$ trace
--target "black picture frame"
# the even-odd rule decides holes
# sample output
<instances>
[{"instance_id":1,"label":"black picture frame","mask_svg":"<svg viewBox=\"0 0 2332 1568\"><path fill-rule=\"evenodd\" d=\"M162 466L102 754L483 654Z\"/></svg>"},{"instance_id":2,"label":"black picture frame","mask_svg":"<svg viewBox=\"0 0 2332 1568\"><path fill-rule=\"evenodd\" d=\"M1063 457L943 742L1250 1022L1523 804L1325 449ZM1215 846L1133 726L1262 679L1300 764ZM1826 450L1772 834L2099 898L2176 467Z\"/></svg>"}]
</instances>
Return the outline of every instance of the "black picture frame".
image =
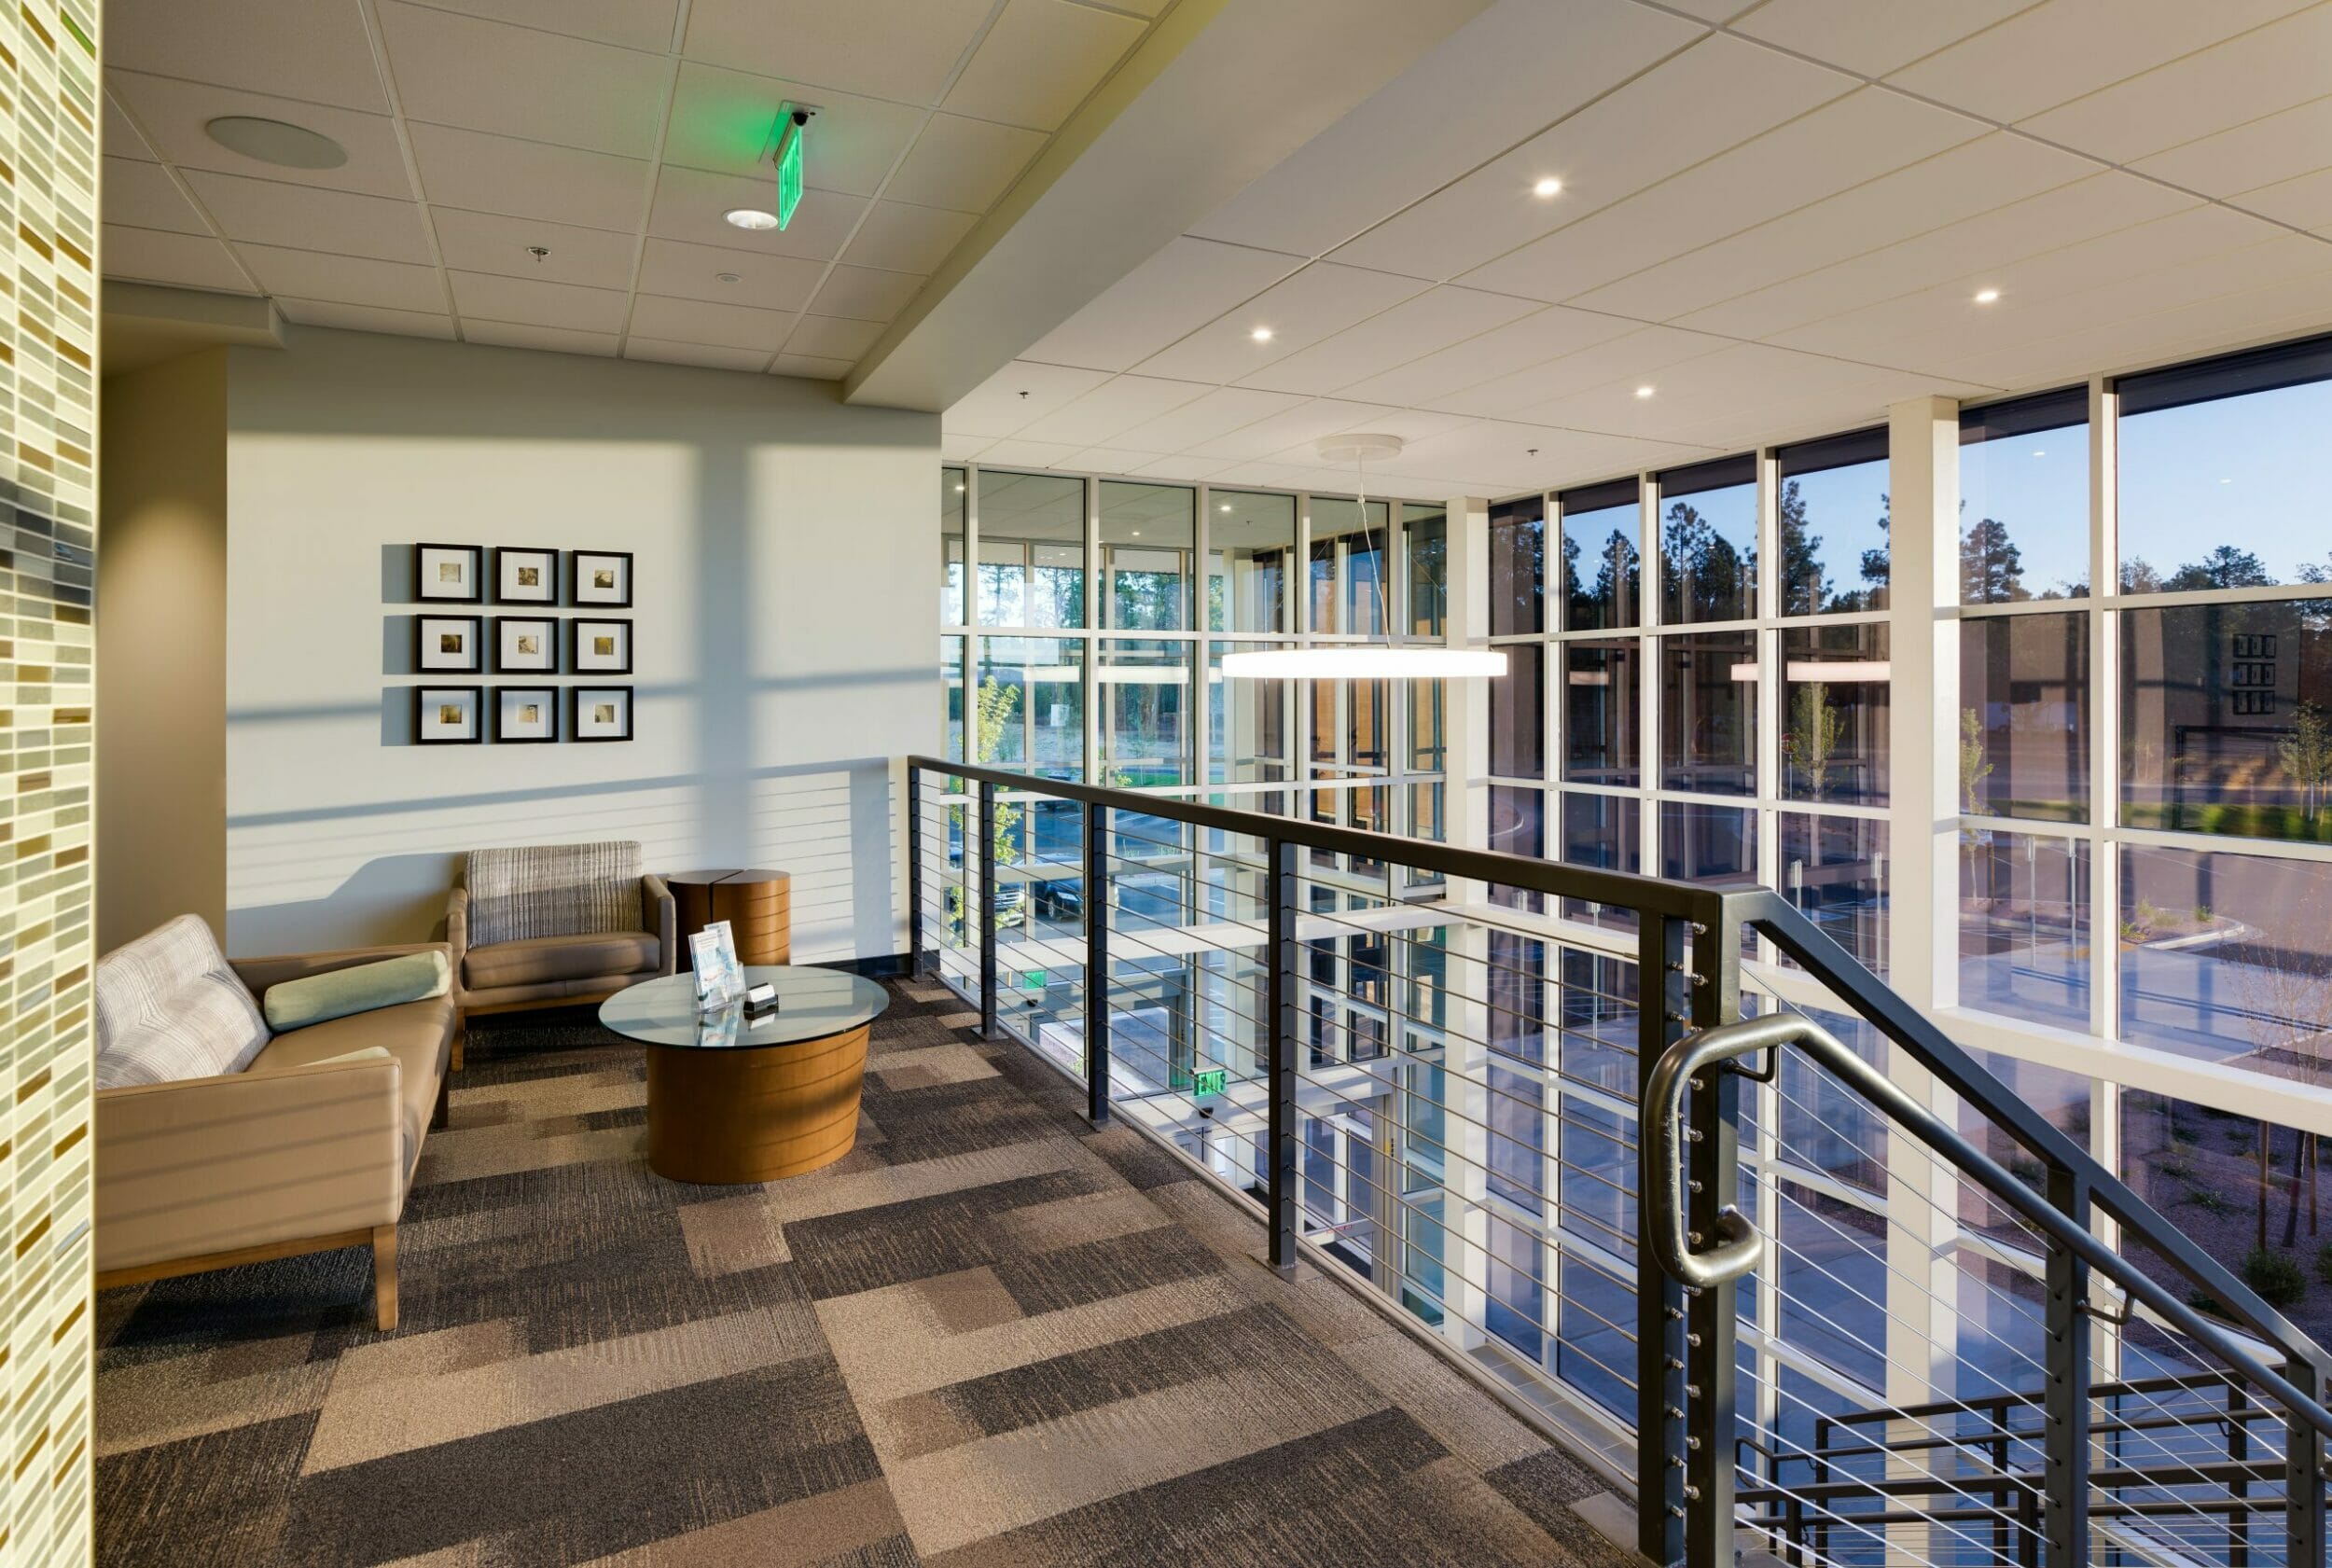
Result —
<instances>
[{"instance_id":1,"label":"black picture frame","mask_svg":"<svg viewBox=\"0 0 2332 1568\"><path fill-rule=\"evenodd\" d=\"M554 548L502 546L494 548L494 604L557 606L560 602L561 589L559 551ZM532 564L538 573L537 586L530 590L518 589L509 581L511 571Z\"/></svg>"},{"instance_id":2,"label":"black picture frame","mask_svg":"<svg viewBox=\"0 0 2332 1568\"><path fill-rule=\"evenodd\" d=\"M414 598L419 603L483 604L483 547L425 542L413 546ZM432 552L466 557L465 591L444 591L443 573L431 571Z\"/></svg>"},{"instance_id":3,"label":"black picture frame","mask_svg":"<svg viewBox=\"0 0 2332 1568\"><path fill-rule=\"evenodd\" d=\"M480 673L484 669L482 641L484 633L483 617L423 614L414 616L414 667L417 673ZM433 637L442 638L444 631L432 632L432 626L462 626L465 657L459 662L441 662L446 657L441 646L432 648Z\"/></svg>"},{"instance_id":4,"label":"black picture frame","mask_svg":"<svg viewBox=\"0 0 2332 1568\"><path fill-rule=\"evenodd\" d=\"M556 674L560 673L559 619L548 617L498 617L494 618L493 641L493 673L500 674ZM537 628L536 633L542 640L541 663L534 664L514 661L507 657L509 635L523 634L521 628Z\"/></svg>"},{"instance_id":5,"label":"black picture frame","mask_svg":"<svg viewBox=\"0 0 2332 1568\"><path fill-rule=\"evenodd\" d=\"M633 739L633 687L626 685L591 687L582 686L570 687L570 740L579 743L628 742ZM584 708L587 701L596 702L610 695L619 697L621 730L619 734L589 733L584 721Z\"/></svg>"},{"instance_id":6,"label":"black picture frame","mask_svg":"<svg viewBox=\"0 0 2332 1568\"><path fill-rule=\"evenodd\" d=\"M483 742L487 724L483 687L423 686L414 687L414 744L478 744ZM470 733L465 735L431 735L427 720L428 710L434 704L441 705L451 697L467 698L471 711Z\"/></svg>"},{"instance_id":7,"label":"black picture frame","mask_svg":"<svg viewBox=\"0 0 2332 1568\"><path fill-rule=\"evenodd\" d=\"M568 673L599 676L633 673L632 623L630 618L602 618L578 617L569 619ZM620 664L589 664L585 663L584 642L587 635L596 635L594 628L619 628Z\"/></svg>"},{"instance_id":8,"label":"black picture frame","mask_svg":"<svg viewBox=\"0 0 2332 1568\"><path fill-rule=\"evenodd\" d=\"M559 688L549 686L496 686L490 691L488 706L495 744L555 743L559 739ZM504 720L506 700L528 698L537 698L544 706L546 733L535 735L513 734L506 730Z\"/></svg>"},{"instance_id":9,"label":"black picture frame","mask_svg":"<svg viewBox=\"0 0 2332 1568\"><path fill-rule=\"evenodd\" d=\"M633 554L626 551L570 550L569 605L577 608L632 608L633 604ZM604 590L587 584L585 573L602 570L602 563L620 563L614 571L619 588Z\"/></svg>"}]
</instances>

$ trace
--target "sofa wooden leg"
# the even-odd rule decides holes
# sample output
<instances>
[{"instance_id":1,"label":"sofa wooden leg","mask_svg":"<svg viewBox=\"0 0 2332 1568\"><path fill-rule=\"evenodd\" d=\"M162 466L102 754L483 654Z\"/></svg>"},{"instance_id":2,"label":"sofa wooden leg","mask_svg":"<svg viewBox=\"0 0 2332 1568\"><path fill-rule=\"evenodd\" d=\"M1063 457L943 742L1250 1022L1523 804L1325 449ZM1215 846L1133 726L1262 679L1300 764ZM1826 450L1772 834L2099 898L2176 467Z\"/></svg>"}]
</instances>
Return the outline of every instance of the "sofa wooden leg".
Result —
<instances>
[{"instance_id":1,"label":"sofa wooden leg","mask_svg":"<svg viewBox=\"0 0 2332 1568\"><path fill-rule=\"evenodd\" d=\"M393 1331L398 1325L398 1295L396 1259L396 1225L374 1227L371 1232L377 1326L382 1332Z\"/></svg>"},{"instance_id":2,"label":"sofa wooden leg","mask_svg":"<svg viewBox=\"0 0 2332 1568\"><path fill-rule=\"evenodd\" d=\"M429 1126L431 1130L442 1130L450 1123L450 1096L451 1072L442 1075Z\"/></svg>"},{"instance_id":3,"label":"sofa wooden leg","mask_svg":"<svg viewBox=\"0 0 2332 1568\"><path fill-rule=\"evenodd\" d=\"M460 1072L463 1067L466 1029L465 1025L457 1027L451 1048L451 1072Z\"/></svg>"}]
</instances>

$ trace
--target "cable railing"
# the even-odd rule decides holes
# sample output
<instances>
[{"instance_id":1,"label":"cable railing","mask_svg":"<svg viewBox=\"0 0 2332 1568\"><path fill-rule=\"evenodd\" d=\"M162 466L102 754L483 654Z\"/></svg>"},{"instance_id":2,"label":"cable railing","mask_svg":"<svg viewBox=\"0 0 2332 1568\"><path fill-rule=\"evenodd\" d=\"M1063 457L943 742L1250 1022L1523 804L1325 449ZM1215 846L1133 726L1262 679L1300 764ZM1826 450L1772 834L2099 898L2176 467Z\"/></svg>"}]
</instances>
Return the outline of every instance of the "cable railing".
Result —
<instances>
[{"instance_id":1,"label":"cable railing","mask_svg":"<svg viewBox=\"0 0 2332 1568\"><path fill-rule=\"evenodd\" d=\"M2323 1563L2325 1354L1773 892L1677 882L1386 836L1316 820L1295 784L1233 798L1285 809L1242 810L1197 791L1137 793L913 756L907 798L913 961L976 1006L983 1038L1016 1038L1082 1088L1089 1118L1134 1126L1256 1214L1282 1271L1304 1258L1348 1284L1522 1414L1567 1439L1637 1497L1636 1548L1658 1563L1726 1563L1749 1546L1798 1564ZM1819 1013L1794 1011L1745 976L1744 955L1781 961L1827 994Z\"/></svg>"}]
</instances>

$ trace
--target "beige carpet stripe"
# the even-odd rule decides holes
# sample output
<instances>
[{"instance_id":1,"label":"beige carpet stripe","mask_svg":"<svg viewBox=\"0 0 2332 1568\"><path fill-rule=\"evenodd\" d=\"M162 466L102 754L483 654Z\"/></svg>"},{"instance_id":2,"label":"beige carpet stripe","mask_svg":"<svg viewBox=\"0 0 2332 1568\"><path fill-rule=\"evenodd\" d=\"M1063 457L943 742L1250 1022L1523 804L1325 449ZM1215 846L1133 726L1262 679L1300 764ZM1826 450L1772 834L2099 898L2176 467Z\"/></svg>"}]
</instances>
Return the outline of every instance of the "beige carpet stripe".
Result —
<instances>
[{"instance_id":1,"label":"beige carpet stripe","mask_svg":"<svg viewBox=\"0 0 2332 1568\"><path fill-rule=\"evenodd\" d=\"M301 1469L312 1474L821 1353L826 1350L811 1313L789 1305L713 1318L441 1374L411 1376L327 1397Z\"/></svg>"},{"instance_id":2,"label":"beige carpet stripe","mask_svg":"<svg viewBox=\"0 0 2332 1568\"><path fill-rule=\"evenodd\" d=\"M635 1058L631 1064L604 1071L533 1079L521 1083L465 1089L458 1075L449 1098L457 1131L466 1126L465 1115L479 1125L611 1111L645 1105L645 1085Z\"/></svg>"},{"instance_id":3,"label":"beige carpet stripe","mask_svg":"<svg viewBox=\"0 0 2332 1568\"><path fill-rule=\"evenodd\" d=\"M879 1052L869 1061L869 1068L882 1076L886 1083L894 1083L894 1074L911 1074L919 1084L950 1084L1000 1076L994 1066L974 1048L958 1042L939 1045Z\"/></svg>"},{"instance_id":4,"label":"beige carpet stripe","mask_svg":"<svg viewBox=\"0 0 2332 1568\"><path fill-rule=\"evenodd\" d=\"M1404 1408L1447 1448L1480 1472L1543 1451L1549 1446L1500 1406L1494 1398L1462 1379L1430 1351L1395 1327L1380 1320L1380 1332L1331 1347L1352 1370Z\"/></svg>"},{"instance_id":5,"label":"beige carpet stripe","mask_svg":"<svg viewBox=\"0 0 2332 1568\"><path fill-rule=\"evenodd\" d=\"M694 1271L701 1277L711 1277L792 1261L782 1228L763 1194L756 1193L728 1199L681 1205L676 1214Z\"/></svg>"},{"instance_id":6,"label":"beige carpet stripe","mask_svg":"<svg viewBox=\"0 0 2332 1568\"><path fill-rule=\"evenodd\" d=\"M929 1302L914 1285L892 1286L820 1302L817 1312L852 1393L863 1407L1215 1316L1248 1304L1248 1298L1230 1279L1211 1275L1163 1284L1087 1304L948 1337ZM916 1346L911 1355L898 1353L903 1344Z\"/></svg>"},{"instance_id":7,"label":"beige carpet stripe","mask_svg":"<svg viewBox=\"0 0 2332 1568\"><path fill-rule=\"evenodd\" d=\"M999 1225L1015 1242L1035 1254L1084 1242L1105 1240L1167 1226L1173 1222L1142 1193L1129 1188L1088 1194L1019 1208L999 1216Z\"/></svg>"},{"instance_id":8,"label":"beige carpet stripe","mask_svg":"<svg viewBox=\"0 0 2332 1568\"><path fill-rule=\"evenodd\" d=\"M103 1398L95 1403L96 1453L101 1457L316 1409L324 1404L334 1377L329 1361L306 1362L222 1379L209 1358L197 1355L125 1367L107 1373Z\"/></svg>"},{"instance_id":9,"label":"beige carpet stripe","mask_svg":"<svg viewBox=\"0 0 2332 1568\"><path fill-rule=\"evenodd\" d=\"M507 1127L451 1128L432 1134L424 1144L416 1178L416 1186L511 1174L583 1162L644 1159L646 1130L640 1124L539 1138L513 1137Z\"/></svg>"},{"instance_id":10,"label":"beige carpet stripe","mask_svg":"<svg viewBox=\"0 0 2332 1568\"><path fill-rule=\"evenodd\" d=\"M773 1214L784 1223L826 1216L951 1193L1100 1162L1071 1137L1062 1136L1007 1145L812 1181L774 1184L768 1191Z\"/></svg>"},{"instance_id":11,"label":"beige carpet stripe","mask_svg":"<svg viewBox=\"0 0 2332 1568\"><path fill-rule=\"evenodd\" d=\"M932 1555L1079 1507L1312 1435L1384 1407L1368 1390L1327 1388L1295 1390L1282 1383L1266 1396L1252 1375L1226 1374L1133 1397L1022 1429L885 1464L895 1496L918 1551Z\"/></svg>"},{"instance_id":12,"label":"beige carpet stripe","mask_svg":"<svg viewBox=\"0 0 2332 1568\"><path fill-rule=\"evenodd\" d=\"M812 1496L592 1561L586 1568L795 1568L859 1552L903 1533L905 1527L886 1484L877 1479Z\"/></svg>"}]
</instances>

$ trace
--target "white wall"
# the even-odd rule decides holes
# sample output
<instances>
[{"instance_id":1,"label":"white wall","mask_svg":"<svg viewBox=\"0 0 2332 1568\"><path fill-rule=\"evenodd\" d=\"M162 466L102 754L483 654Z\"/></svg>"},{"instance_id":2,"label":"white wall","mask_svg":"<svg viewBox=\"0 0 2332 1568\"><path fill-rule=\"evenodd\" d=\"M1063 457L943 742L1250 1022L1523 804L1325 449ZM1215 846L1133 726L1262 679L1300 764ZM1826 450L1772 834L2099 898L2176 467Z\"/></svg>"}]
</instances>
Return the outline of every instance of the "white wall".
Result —
<instances>
[{"instance_id":1,"label":"white wall","mask_svg":"<svg viewBox=\"0 0 2332 1568\"><path fill-rule=\"evenodd\" d=\"M939 741L932 617L939 473L937 416L843 407L829 383L310 328L285 351L230 350L229 395L228 943L239 954L426 937L438 927L457 853L477 845L637 838L652 869L752 864L793 871L796 961L885 956L906 949L893 864L894 759ZM634 551L635 740L629 744L410 745L410 545L422 541ZM484 674L457 684L540 681Z\"/></svg>"}]
</instances>

